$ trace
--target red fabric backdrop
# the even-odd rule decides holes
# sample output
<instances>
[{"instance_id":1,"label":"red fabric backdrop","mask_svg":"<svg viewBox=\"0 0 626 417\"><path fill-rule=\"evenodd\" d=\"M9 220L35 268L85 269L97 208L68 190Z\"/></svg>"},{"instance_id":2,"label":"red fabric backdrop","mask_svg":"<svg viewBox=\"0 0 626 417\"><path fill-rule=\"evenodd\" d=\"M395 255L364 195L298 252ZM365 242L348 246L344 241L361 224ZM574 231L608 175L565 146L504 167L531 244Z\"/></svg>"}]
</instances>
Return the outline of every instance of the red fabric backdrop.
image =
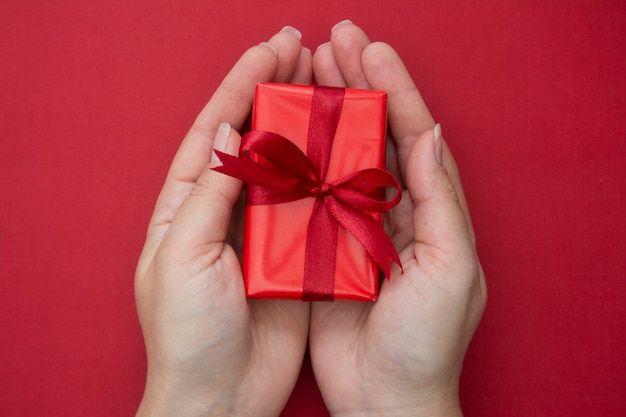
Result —
<instances>
[{"instance_id":1,"label":"red fabric backdrop","mask_svg":"<svg viewBox=\"0 0 626 417\"><path fill-rule=\"evenodd\" d=\"M349 17L375 39L388 41L401 53L457 158L478 235L479 252L487 275L491 299L468 355L460 388L466 416L622 416L626 414L626 279L626 172L626 4L622 1L447 1L443 2L367 0L306 2L274 0L269 7L253 1L134 1L8 0L0 2L0 416L128 416L135 412L144 385L145 353L133 301L133 273L152 207L174 153L191 122L237 57L249 46L264 40L287 23L304 32L304 44L312 49L327 39L332 24ZM284 416L317 416L326 414L307 361Z\"/></svg>"}]
</instances>

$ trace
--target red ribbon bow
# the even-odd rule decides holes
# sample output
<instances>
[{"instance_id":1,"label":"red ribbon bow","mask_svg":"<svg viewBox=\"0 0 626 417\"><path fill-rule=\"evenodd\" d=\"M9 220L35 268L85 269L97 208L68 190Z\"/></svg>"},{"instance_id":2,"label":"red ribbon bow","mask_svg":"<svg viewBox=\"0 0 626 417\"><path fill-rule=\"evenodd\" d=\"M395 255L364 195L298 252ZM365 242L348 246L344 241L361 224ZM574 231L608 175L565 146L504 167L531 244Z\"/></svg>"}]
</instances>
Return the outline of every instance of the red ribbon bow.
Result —
<instances>
[{"instance_id":1,"label":"red ribbon bow","mask_svg":"<svg viewBox=\"0 0 626 417\"><path fill-rule=\"evenodd\" d=\"M380 267L388 279L390 275L391 261L401 266L401 262L393 244L381 225L367 212L381 212L393 208L401 199L400 187L396 178L385 170L374 168L358 171L330 183L325 182L332 146L342 109L345 89L319 86L314 88L307 143L308 157L291 141L275 133L262 131L250 131L242 138L241 158L215 151L223 165L213 169L248 182L246 205L264 205L284 203L310 197L316 198L307 229L303 286L303 300L333 300L338 228L339 223L359 242ZM394 187L397 191L393 199L387 201L381 198L386 186Z\"/></svg>"}]
</instances>

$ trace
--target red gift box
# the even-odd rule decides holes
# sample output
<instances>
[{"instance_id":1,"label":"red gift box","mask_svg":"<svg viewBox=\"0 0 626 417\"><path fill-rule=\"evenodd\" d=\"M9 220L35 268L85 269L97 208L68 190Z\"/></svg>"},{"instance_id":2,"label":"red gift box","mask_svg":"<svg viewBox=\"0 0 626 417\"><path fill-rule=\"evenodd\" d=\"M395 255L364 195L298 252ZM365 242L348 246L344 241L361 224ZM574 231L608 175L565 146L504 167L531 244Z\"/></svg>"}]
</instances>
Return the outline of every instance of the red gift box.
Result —
<instances>
[{"instance_id":1,"label":"red gift box","mask_svg":"<svg viewBox=\"0 0 626 417\"><path fill-rule=\"evenodd\" d=\"M379 265L385 269L392 260L399 264L395 251L389 240L394 256L373 258L372 249L363 241L375 246L387 238L381 226L381 213L363 209L360 214L350 214L355 211L346 202L325 199L324 194L346 195L346 200L360 202L369 198L381 199L384 186L397 186L397 181L387 172L382 185L380 179L368 188L361 185L370 180L372 168L383 168L385 157L386 112L386 93L379 91L262 83L257 86L252 119L252 131L243 137L241 158L219 154L223 164L218 170L234 176L228 167L245 158L256 163L270 165L282 158L284 166L279 173L289 176L292 169L302 171L313 179L289 178L267 179L276 174L260 170L239 177L248 181L244 234L243 271L247 296L257 298L282 298L312 300L350 299L372 301L377 298L379 283ZM356 174L358 179L348 181L348 186L353 186L369 197L353 197L351 191L346 192L330 186ZM309 194L285 198L284 192L290 193L292 186L306 190ZM273 182L274 186L283 189L278 196L257 182ZM318 150L319 142L329 142L327 151ZM398 192L394 202L385 202L387 209L396 204L400 197ZM299 149L291 150L286 142L285 137ZM340 218L345 211L348 220ZM380 230L372 234L374 227ZM310 173L317 170L323 173Z\"/></svg>"}]
</instances>

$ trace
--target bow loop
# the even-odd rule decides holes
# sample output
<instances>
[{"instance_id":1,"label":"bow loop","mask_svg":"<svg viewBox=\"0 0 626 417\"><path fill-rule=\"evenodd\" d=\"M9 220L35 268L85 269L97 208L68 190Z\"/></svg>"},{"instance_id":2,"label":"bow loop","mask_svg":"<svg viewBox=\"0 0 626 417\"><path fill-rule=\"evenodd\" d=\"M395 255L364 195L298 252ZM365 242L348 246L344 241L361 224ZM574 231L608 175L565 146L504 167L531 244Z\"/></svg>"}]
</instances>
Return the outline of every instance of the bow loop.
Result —
<instances>
[{"instance_id":1,"label":"bow loop","mask_svg":"<svg viewBox=\"0 0 626 417\"><path fill-rule=\"evenodd\" d=\"M255 159L260 163L265 162L269 164L292 172L297 176L309 178L315 181L320 181L317 171L313 166L310 159L291 141L273 132L261 131L255 131L253 130L245 134L242 139L241 150L247 154L251 159Z\"/></svg>"},{"instance_id":2,"label":"bow loop","mask_svg":"<svg viewBox=\"0 0 626 417\"><path fill-rule=\"evenodd\" d=\"M400 186L398 181L390 172L376 168L364 169L366 170L357 171L333 183L333 194L338 198L359 210L369 212L381 212L389 210L397 205L401 199ZM384 200L383 197L386 187L391 187L395 189L395 196L390 200Z\"/></svg>"}]
</instances>

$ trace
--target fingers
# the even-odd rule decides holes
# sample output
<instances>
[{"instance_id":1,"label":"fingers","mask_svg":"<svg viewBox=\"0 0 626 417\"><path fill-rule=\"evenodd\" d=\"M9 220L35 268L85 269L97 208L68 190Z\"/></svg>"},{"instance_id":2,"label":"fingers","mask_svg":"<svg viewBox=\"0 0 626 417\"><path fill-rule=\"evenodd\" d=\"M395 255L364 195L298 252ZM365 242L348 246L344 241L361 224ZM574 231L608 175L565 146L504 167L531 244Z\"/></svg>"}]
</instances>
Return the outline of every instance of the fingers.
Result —
<instances>
[{"instance_id":1,"label":"fingers","mask_svg":"<svg viewBox=\"0 0 626 417\"><path fill-rule=\"evenodd\" d=\"M235 65L219 86L208 103L196 119L190 131L183 141L170 170L169 176L186 182L193 183L204 169L210 159L212 141L219 125L223 120L238 130L247 117L251 109L255 88L257 83L270 80L276 75L279 64L277 48L270 43L263 43L248 50Z\"/></svg>"},{"instance_id":2,"label":"fingers","mask_svg":"<svg viewBox=\"0 0 626 417\"><path fill-rule=\"evenodd\" d=\"M327 86L346 87L346 82L337 63L334 56L332 47L330 42L326 42L318 47L313 57L313 70L317 84Z\"/></svg>"},{"instance_id":3,"label":"fingers","mask_svg":"<svg viewBox=\"0 0 626 417\"><path fill-rule=\"evenodd\" d=\"M409 155L420 135L434 127L435 123L420 93L399 56L389 45L379 42L371 43L364 32L350 21L346 20L339 23L332 28L330 43L320 45L313 58L313 70L318 84L381 90L388 92L388 115L390 128L396 147L389 149L388 158L396 160L400 179L404 183L407 175L406 166ZM473 238L473 233L470 219L457 168L447 146L442 142L444 168L448 170L451 182L457 192L459 204L463 210ZM389 160L386 166L395 171L397 165Z\"/></svg>"},{"instance_id":4,"label":"fingers","mask_svg":"<svg viewBox=\"0 0 626 417\"><path fill-rule=\"evenodd\" d=\"M291 81L292 84L308 85L312 83L312 56L311 51L307 48L303 47L301 50L297 65Z\"/></svg>"},{"instance_id":5,"label":"fingers","mask_svg":"<svg viewBox=\"0 0 626 417\"><path fill-rule=\"evenodd\" d=\"M363 66L369 82L372 88L387 91L388 95L388 112L389 124L396 147L398 164L402 178L408 180L406 162L418 138L434 126L433 118L406 68L398 55L389 45L380 42L370 44L363 52ZM463 211L473 240L473 229L457 166L448 148L442 140L443 166L447 171L452 184L455 189L459 204Z\"/></svg>"},{"instance_id":6,"label":"fingers","mask_svg":"<svg viewBox=\"0 0 626 417\"><path fill-rule=\"evenodd\" d=\"M388 112L389 124L398 152L398 157L401 173L405 173L406 166L405 162L414 143L423 132L434 127L434 122L426 106L410 75L396 52L386 44L378 42L369 45L363 52L362 60L365 73L370 84L373 89L382 90L388 92Z\"/></svg>"},{"instance_id":7,"label":"fingers","mask_svg":"<svg viewBox=\"0 0 626 417\"><path fill-rule=\"evenodd\" d=\"M365 32L348 20L344 20L333 27L331 33L331 42L333 54L339 68L346 82L347 87L363 89L370 89L363 67L362 60L362 56L364 49L371 43Z\"/></svg>"},{"instance_id":8,"label":"fingers","mask_svg":"<svg viewBox=\"0 0 626 417\"><path fill-rule=\"evenodd\" d=\"M366 89L370 88L365 75L361 61L362 52L370 42L366 34L349 20L345 20L335 25L332 29L330 42L319 46L313 58L313 69L317 83L323 85Z\"/></svg>"},{"instance_id":9,"label":"fingers","mask_svg":"<svg viewBox=\"0 0 626 417\"><path fill-rule=\"evenodd\" d=\"M295 28L291 26L286 26L269 40L269 44L274 46L277 51L278 63L275 74L271 81L279 83L287 83L291 81L295 73L301 55L302 47L300 41L302 37L301 33Z\"/></svg>"},{"instance_id":10,"label":"fingers","mask_svg":"<svg viewBox=\"0 0 626 417\"><path fill-rule=\"evenodd\" d=\"M188 196L197 180L205 169L211 158L213 139L221 122L227 122L238 130L250 113L256 84L267 81L286 82L297 73L303 78L306 74L306 68L297 68L306 64L306 58L301 58L301 46L298 34L291 29L284 29L268 41L253 47L244 53L225 78L205 107L201 112L183 141L175 157L156 205L150 224L143 258L150 258L169 226L183 200Z\"/></svg>"},{"instance_id":11,"label":"fingers","mask_svg":"<svg viewBox=\"0 0 626 417\"><path fill-rule=\"evenodd\" d=\"M211 141L219 124L224 121L229 123L234 129L239 129L250 113L256 86L259 82L271 81L280 82L287 82L296 70L296 65L300 56L301 46L298 36L290 30L284 29L266 42L251 48L244 54L225 78L203 110L198 116L175 158L169 176L193 183L204 169L210 158L211 152Z\"/></svg>"}]
</instances>

